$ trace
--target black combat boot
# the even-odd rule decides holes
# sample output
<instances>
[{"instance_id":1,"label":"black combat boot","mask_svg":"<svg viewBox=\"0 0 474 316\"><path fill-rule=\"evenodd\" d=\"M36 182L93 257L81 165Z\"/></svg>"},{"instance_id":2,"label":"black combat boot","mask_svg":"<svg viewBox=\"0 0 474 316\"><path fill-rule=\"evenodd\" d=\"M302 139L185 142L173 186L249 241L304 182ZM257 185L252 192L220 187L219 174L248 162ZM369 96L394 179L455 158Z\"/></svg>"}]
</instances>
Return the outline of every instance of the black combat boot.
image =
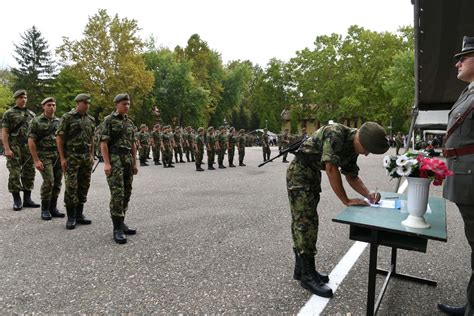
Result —
<instances>
[{"instance_id":1,"label":"black combat boot","mask_svg":"<svg viewBox=\"0 0 474 316\"><path fill-rule=\"evenodd\" d=\"M50 200L41 200L41 219L46 220L51 220L52 218L52 216L50 212Z\"/></svg>"},{"instance_id":2,"label":"black combat boot","mask_svg":"<svg viewBox=\"0 0 474 316\"><path fill-rule=\"evenodd\" d=\"M62 218L65 217L65 214L60 212L57 208L57 198L53 198L55 199L51 199L50 204L50 212L52 217Z\"/></svg>"},{"instance_id":3,"label":"black combat boot","mask_svg":"<svg viewBox=\"0 0 474 316\"><path fill-rule=\"evenodd\" d=\"M438 307L440 310L448 315L465 315L466 307L467 306L452 306L445 304L438 304Z\"/></svg>"},{"instance_id":4,"label":"black combat boot","mask_svg":"<svg viewBox=\"0 0 474 316\"><path fill-rule=\"evenodd\" d=\"M241 163L240 161L239 166L245 166L247 165L242 162Z\"/></svg>"},{"instance_id":5,"label":"black combat boot","mask_svg":"<svg viewBox=\"0 0 474 316\"><path fill-rule=\"evenodd\" d=\"M302 254L299 256L302 268L301 279L301 283L300 283L302 287L308 290L312 293L319 296L329 298L333 296L332 288L330 288L320 279L315 270L314 255Z\"/></svg>"},{"instance_id":6,"label":"black combat boot","mask_svg":"<svg viewBox=\"0 0 474 316\"><path fill-rule=\"evenodd\" d=\"M22 209L23 207L21 197L19 192L12 192L13 200L13 209L14 211L18 211Z\"/></svg>"},{"instance_id":7,"label":"black combat boot","mask_svg":"<svg viewBox=\"0 0 474 316\"><path fill-rule=\"evenodd\" d=\"M234 168L232 167L237 167L232 163L234 162L230 162L229 165L229 167Z\"/></svg>"},{"instance_id":8,"label":"black combat boot","mask_svg":"<svg viewBox=\"0 0 474 316\"><path fill-rule=\"evenodd\" d=\"M204 171L203 167L202 169L200 165L200 164L196 164L196 171Z\"/></svg>"},{"instance_id":9,"label":"black combat boot","mask_svg":"<svg viewBox=\"0 0 474 316\"><path fill-rule=\"evenodd\" d=\"M212 163L208 163L208 170L215 170L215 168L214 168Z\"/></svg>"},{"instance_id":10,"label":"black combat boot","mask_svg":"<svg viewBox=\"0 0 474 316\"><path fill-rule=\"evenodd\" d=\"M293 248L293 249L295 256L295 263L294 274L293 276L294 280L301 280L302 266L300 257L297 252L296 248ZM322 274L315 270L316 275L318 276L323 283L327 283L329 282L329 278L328 275Z\"/></svg>"},{"instance_id":11,"label":"black combat boot","mask_svg":"<svg viewBox=\"0 0 474 316\"><path fill-rule=\"evenodd\" d=\"M113 237L115 242L119 244L125 244L127 241L126 237L124 233L122 225L123 221L123 217L113 216L112 215L113 229Z\"/></svg>"},{"instance_id":12,"label":"black combat boot","mask_svg":"<svg viewBox=\"0 0 474 316\"><path fill-rule=\"evenodd\" d=\"M66 229L74 229L76 225L76 208L73 206L68 206L66 205L67 220L66 225Z\"/></svg>"},{"instance_id":13,"label":"black combat boot","mask_svg":"<svg viewBox=\"0 0 474 316\"><path fill-rule=\"evenodd\" d=\"M40 205L31 200L31 191L29 190L24 190L23 207L36 208L40 207Z\"/></svg>"},{"instance_id":14,"label":"black combat boot","mask_svg":"<svg viewBox=\"0 0 474 316\"><path fill-rule=\"evenodd\" d=\"M168 168L175 168L175 167L171 161L168 165Z\"/></svg>"},{"instance_id":15,"label":"black combat boot","mask_svg":"<svg viewBox=\"0 0 474 316\"><path fill-rule=\"evenodd\" d=\"M122 228L125 235L135 235L137 231L136 229L129 228L124 222L124 218L122 218Z\"/></svg>"},{"instance_id":16,"label":"black combat boot","mask_svg":"<svg viewBox=\"0 0 474 316\"><path fill-rule=\"evenodd\" d=\"M220 169L225 169L226 168L223 164L219 165L218 169L219 168Z\"/></svg>"},{"instance_id":17,"label":"black combat boot","mask_svg":"<svg viewBox=\"0 0 474 316\"><path fill-rule=\"evenodd\" d=\"M155 160L154 163L154 165L161 165L160 161L159 160Z\"/></svg>"},{"instance_id":18,"label":"black combat boot","mask_svg":"<svg viewBox=\"0 0 474 316\"><path fill-rule=\"evenodd\" d=\"M92 223L91 220L87 219L83 214L83 212L84 204L78 204L76 208L76 222L77 224L88 225Z\"/></svg>"}]
</instances>

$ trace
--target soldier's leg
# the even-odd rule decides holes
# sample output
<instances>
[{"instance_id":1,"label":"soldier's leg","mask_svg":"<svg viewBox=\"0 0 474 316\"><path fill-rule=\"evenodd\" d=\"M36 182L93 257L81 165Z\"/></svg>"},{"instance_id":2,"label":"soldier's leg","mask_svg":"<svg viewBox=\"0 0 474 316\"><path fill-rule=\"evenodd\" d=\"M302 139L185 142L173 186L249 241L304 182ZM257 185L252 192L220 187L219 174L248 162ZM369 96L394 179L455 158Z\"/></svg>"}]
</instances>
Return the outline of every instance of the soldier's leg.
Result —
<instances>
[{"instance_id":1,"label":"soldier's leg","mask_svg":"<svg viewBox=\"0 0 474 316\"><path fill-rule=\"evenodd\" d=\"M160 165L160 157L161 149L158 145L157 150L157 160Z\"/></svg>"},{"instance_id":2,"label":"soldier's leg","mask_svg":"<svg viewBox=\"0 0 474 316\"><path fill-rule=\"evenodd\" d=\"M51 159L42 159L44 169L40 173L42 177L43 181L40 192L41 192L41 218L44 220L51 220L52 217L50 211L50 205L53 187L54 181L54 176L53 167Z\"/></svg>"},{"instance_id":3,"label":"soldier's leg","mask_svg":"<svg viewBox=\"0 0 474 316\"><path fill-rule=\"evenodd\" d=\"M128 207L132 192L133 176L133 172L131 166L131 162L124 166L123 172L124 194L123 207L124 217L124 221L127 211L128 211ZM135 235L136 233L136 229L129 228L123 221L122 226L123 230L126 235Z\"/></svg>"},{"instance_id":4,"label":"soldier's leg","mask_svg":"<svg viewBox=\"0 0 474 316\"><path fill-rule=\"evenodd\" d=\"M58 158L53 161L53 174L54 182L51 196L50 205L50 212L52 216L53 217L57 217L61 218L64 217L64 214L60 212L57 208L57 202L59 194L61 189L62 183L62 172L60 163L59 158Z\"/></svg>"},{"instance_id":5,"label":"soldier's leg","mask_svg":"<svg viewBox=\"0 0 474 316\"><path fill-rule=\"evenodd\" d=\"M76 223L86 225L91 224L91 221L84 216L83 213L84 204L87 202L87 196L90 185L92 169L92 165L90 160L88 156L83 156L80 166L78 170L78 187L77 191L78 199L78 203L76 209Z\"/></svg>"},{"instance_id":6,"label":"soldier's leg","mask_svg":"<svg viewBox=\"0 0 474 316\"><path fill-rule=\"evenodd\" d=\"M120 157L114 154L111 158L112 171L110 175L106 177L111 195L109 207L110 207L111 218L113 223L113 237L116 242L121 244L126 242L126 238L123 231L123 219L125 215L123 207L124 197L124 187L123 168Z\"/></svg>"},{"instance_id":7,"label":"soldier's leg","mask_svg":"<svg viewBox=\"0 0 474 316\"><path fill-rule=\"evenodd\" d=\"M468 284L467 293L467 298L466 315L474 315L474 205L463 205L457 204L461 214L464 222L465 234L468 242L471 248L471 273L470 280Z\"/></svg>"},{"instance_id":8,"label":"soldier's leg","mask_svg":"<svg viewBox=\"0 0 474 316\"><path fill-rule=\"evenodd\" d=\"M183 160L183 148L181 147L179 147L179 151L177 152L179 152L180 162L182 163L186 162Z\"/></svg>"},{"instance_id":9,"label":"soldier's leg","mask_svg":"<svg viewBox=\"0 0 474 316\"><path fill-rule=\"evenodd\" d=\"M194 162L195 162L195 154L193 149L192 148L190 149L191 161Z\"/></svg>"},{"instance_id":10,"label":"soldier's leg","mask_svg":"<svg viewBox=\"0 0 474 316\"><path fill-rule=\"evenodd\" d=\"M80 165L80 159L76 156L71 155L71 156L66 157L67 163L67 167L64 175L65 181L65 186L64 201L66 208L67 214L67 218L66 229L74 229L76 224L76 208L78 204L78 198L77 194L78 188L78 172Z\"/></svg>"},{"instance_id":11,"label":"soldier's leg","mask_svg":"<svg viewBox=\"0 0 474 316\"><path fill-rule=\"evenodd\" d=\"M12 193L14 202L13 203L13 210L17 211L21 210L23 206L20 194L20 191L22 191L21 176L21 168L20 151L19 146L15 144L11 144L10 147L13 152L13 158L9 159L7 157L7 167L9 171L8 188L9 192Z\"/></svg>"},{"instance_id":12,"label":"soldier's leg","mask_svg":"<svg viewBox=\"0 0 474 316\"><path fill-rule=\"evenodd\" d=\"M21 175L21 179L23 190L31 191L33 189L34 185L35 173L35 169L33 160L29 151L27 145L23 145L20 147L21 155L22 171Z\"/></svg>"}]
</instances>

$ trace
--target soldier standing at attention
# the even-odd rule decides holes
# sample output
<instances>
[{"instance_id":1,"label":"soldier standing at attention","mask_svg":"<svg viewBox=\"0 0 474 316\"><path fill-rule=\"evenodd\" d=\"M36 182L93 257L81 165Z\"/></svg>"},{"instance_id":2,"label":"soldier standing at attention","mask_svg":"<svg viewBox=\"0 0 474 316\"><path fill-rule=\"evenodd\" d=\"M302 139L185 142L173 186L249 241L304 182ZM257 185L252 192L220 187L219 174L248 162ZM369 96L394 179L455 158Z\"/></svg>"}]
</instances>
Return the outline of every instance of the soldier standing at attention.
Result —
<instances>
[{"instance_id":1,"label":"soldier standing at attention","mask_svg":"<svg viewBox=\"0 0 474 316\"><path fill-rule=\"evenodd\" d=\"M92 222L83 215L84 204L87 202L87 196L90 184L92 167L94 159L94 140L95 122L94 118L87 113L90 105L90 95L82 93L75 97L76 108L67 113L62 116L56 135L56 141L62 170L65 177L65 187L64 200L66 207L67 218L66 229L74 229L77 224L89 225Z\"/></svg>"},{"instance_id":2,"label":"soldier standing at attention","mask_svg":"<svg viewBox=\"0 0 474 316\"><path fill-rule=\"evenodd\" d=\"M7 159L7 167L9 171L8 188L13 197L13 210L18 211L25 207L31 207L36 208L41 206L31 200L31 191L34 186L35 171L33 162L28 147L28 131L29 125L35 116L34 113L26 108L27 94L25 90L18 90L12 95L15 100L15 105L4 113L2 121L2 140L5 152L4 153ZM20 195L20 191L24 192L23 204Z\"/></svg>"},{"instance_id":3,"label":"soldier standing at attention","mask_svg":"<svg viewBox=\"0 0 474 316\"><path fill-rule=\"evenodd\" d=\"M287 128L285 128L284 132L281 137L281 150L284 150L288 148L290 143L289 129ZM282 162L284 163L288 163L287 157L288 153L285 153L283 156Z\"/></svg>"},{"instance_id":4,"label":"soldier standing at attention","mask_svg":"<svg viewBox=\"0 0 474 316\"><path fill-rule=\"evenodd\" d=\"M212 126L208 127L208 134L206 139L207 141L207 146L206 144L207 150L208 170L216 170L213 166L215 157L216 141L214 134L214 129Z\"/></svg>"},{"instance_id":5,"label":"soldier standing at attention","mask_svg":"<svg viewBox=\"0 0 474 316\"><path fill-rule=\"evenodd\" d=\"M55 134L59 126L60 120L55 116L56 106L55 99L51 97L47 97L41 102L43 113L39 116L35 117L31 123L28 135L28 144L36 169L40 172L43 179L43 183L41 189L41 218L44 220L50 220L54 217L64 217L65 215L57 210L57 200L61 189L62 173L61 166L58 155Z\"/></svg>"},{"instance_id":6,"label":"soldier standing at attention","mask_svg":"<svg viewBox=\"0 0 474 316\"><path fill-rule=\"evenodd\" d=\"M136 235L136 230L128 227L124 222L125 217L132 192L133 175L137 175L138 171L136 160L136 145L134 132L133 128L134 124L127 116L130 106L130 98L128 94L124 93L116 96L113 101L116 108L114 112L106 117L102 125L100 146L104 162L104 169L111 194L110 211L113 224L113 237L116 243L123 244L127 242L125 235Z\"/></svg>"},{"instance_id":7,"label":"soldier standing at attention","mask_svg":"<svg viewBox=\"0 0 474 316\"><path fill-rule=\"evenodd\" d=\"M145 131L146 132L148 139L148 146L146 150L146 160L151 159L150 154L151 149L153 140L151 134L147 125Z\"/></svg>"},{"instance_id":8,"label":"soldier standing at attention","mask_svg":"<svg viewBox=\"0 0 474 316\"><path fill-rule=\"evenodd\" d=\"M464 222L465 234L471 250L471 273L469 282L467 288L467 298L462 298L463 301L467 301L465 306L457 307L451 306L444 304L438 304L439 309L450 315L474 315L474 198L472 187L474 180L474 139L474 44L474 37L469 37L465 36L463 39L462 51L455 55L457 72L457 78L469 84L463 91L458 99L451 109L448 116L447 133L445 137L445 150L443 150L443 155L447 160L448 169L453 171L454 175L447 177L443 190L443 197L455 203L459 210Z\"/></svg>"},{"instance_id":9,"label":"soldier standing at attention","mask_svg":"<svg viewBox=\"0 0 474 316\"><path fill-rule=\"evenodd\" d=\"M268 132L267 128L265 128L262 137L262 145L263 157L263 161L269 160L270 158L271 153L269 141Z\"/></svg>"},{"instance_id":10,"label":"soldier standing at attention","mask_svg":"<svg viewBox=\"0 0 474 316\"><path fill-rule=\"evenodd\" d=\"M346 180L354 190L374 203L380 199L380 195L376 193L370 193L361 179L358 175L357 159L359 154L367 155L370 153L383 155L389 148L384 129L376 123L367 122L358 130L339 124L323 126L304 142L300 149L295 152L295 157L287 169L287 188L292 218L291 228L294 246L295 260L294 279L300 281L302 287L317 295L324 297L331 297L334 293L325 283L330 282L328 277L316 271L314 257L317 251L316 246L319 223L317 209L320 197L321 187L321 171L325 171L333 190L344 205L369 205L363 199L357 198L352 199L348 198L342 183L341 173L345 175Z\"/></svg>"},{"instance_id":11,"label":"soldier standing at attention","mask_svg":"<svg viewBox=\"0 0 474 316\"><path fill-rule=\"evenodd\" d=\"M235 128L233 127L231 127L228 135L227 141L228 157L229 167L236 167L233 163L235 151L236 139L236 135Z\"/></svg>"},{"instance_id":12,"label":"soldier standing at attention","mask_svg":"<svg viewBox=\"0 0 474 316\"><path fill-rule=\"evenodd\" d=\"M175 162L178 163L185 163L185 161L183 159L183 138L181 133L181 129L179 126L175 128L174 138L175 158ZM179 160L178 158L179 156Z\"/></svg>"},{"instance_id":13,"label":"soldier standing at attention","mask_svg":"<svg viewBox=\"0 0 474 316\"><path fill-rule=\"evenodd\" d=\"M219 169L224 169L226 168L223 163L226 151L228 138L227 135L226 130L224 126L220 126L219 131L219 135L217 136L216 147L218 155L218 163Z\"/></svg>"},{"instance_id":14,"label":"soldier standing at attention","mask_svg":"<svg viewBox=\"0 0 474 316\"><path fill-rule=\"evenodd\" d=\"M239 131L239 135L237 140L238 156L239 162L239 166L247 166L242 162L244 161L245 153L246 142L245 131L244 129L240 129Z\"/></svg>"},{"instance_id":15,"label":"soldier standing at attention","mask_svg":"<svg viewBox=\"0 0 474 316\"><path fill-rule=\"evenodd\" d=\"M402 136L400 132L398 132L396 137L395 138L396 151L396 155L399 155L399 151L400 149L403 145L403 140Z\"/></svg>"},{"instance_id":16,"label":"soldier standing at attention","mask_svg":"<svg viewBox=\"0 0 474 316\"><path fill-rule=\"evenodd\" d=\"M157 165L161 165L160 159L161 143L161 133L160 129L161 129L159 124L155 124L153 132L151 133L152 141L153 146L152 147L154 164Z\"/></svg>"},{"instance_id":17,"label":"soldier standing at attention","mask_svg":"<svg viewBox=\"0 0 474 316\"><path fill-rule=\"evenodd\" d=\"M205 132L203 127L199 127L198 130L198 134L195 138L194 142L193 143L195 155L195 159L196 171L204 171L204 170L201 166L203 158L205 143L204 134Z\"/></svg>"},{"instance_id":18,"label":"soldier standing at attention","mask_svg":"<svg viewBox=\"0 0 474 316\"><path fill-rule=\"evenodd\" d=\"M139 153L140 166L148 166L147 161L146 163L147 157L147 152L149 145L149 139L148 134L146 131L146 125L141 123L140 127L140 131L137 136L138 143Z\"/></svg>"},{"instance_id":19,"label":"soldier standing at attention","mask_svg":"<svg viewBox=\"0 0 474 316\"><path fill-rule=\"evenodd\" d=\"M172 159L172 152L173 144L172 137L169 133L170 129L170 125L168 125L164 127L163 133L161 136L161 145L163 161L163 167L166 168L174 168L171 161Z\"/></svg>"}]
</instances>

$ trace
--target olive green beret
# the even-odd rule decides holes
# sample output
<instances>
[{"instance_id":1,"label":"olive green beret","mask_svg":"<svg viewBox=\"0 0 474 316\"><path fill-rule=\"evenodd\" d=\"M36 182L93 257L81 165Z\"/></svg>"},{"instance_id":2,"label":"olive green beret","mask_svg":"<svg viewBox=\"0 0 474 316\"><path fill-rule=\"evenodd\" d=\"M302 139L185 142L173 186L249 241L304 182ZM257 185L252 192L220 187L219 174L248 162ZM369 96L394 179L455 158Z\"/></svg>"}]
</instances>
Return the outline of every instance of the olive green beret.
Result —
<instances>
[{"instance_id":1,"label":"olive green beret","mask_svg":"<svg viewBox=\"0 0 474 316\"><path fill-rule=\"evenodd\" d=\"M44 101L41 101L41 105L43 105L49 102L54 102L54 103L56 102L54 98L52 97L48 97L42 100Z\"/></svg>"},{"instance_id":2,"label":"olive green beret","mask_svg":"<svg viewBox=\"0 0 474 316\"><path fill-rule=\"evenodd\" d=\"M167 125L163 128L168 129L172 128L171 127L170 125Z\"/></svg>"},{"instance_id":3,"label":"olive green beret","mask_svg":"<svg viewBox=\"0 0 474 316\"><path fill-rule=\"evenodd\" d=\"M381 154L385 153L389 149L389 145L384 128L378 124L374 122L365 122L359 130L359 138L360 142L364 148L369 152L373 154Z\"/></svg>"},{"instance_id":4,"label":"olive green beret","mask_svg":"<svg viewBox=\"0 0 474 316\"><path fill-rule=\"evenodd\" d=\"M13 97L15 99L16 99L21 96L25 95L26 97L27 93L26 90L22 89L20 90L18 90L14 92Z\"/></svg>"},{"instance_id":5,"label":"olive green beret","mask_svg":"<svg viewBox=\"0 0 474 316\"><path fill-rule=\"evenodd\" d=\"M204 128L203 127L199 127L197 131L199 132L204 131Z\"/></svg>"},{"instance_id":6,"label":"olive green beret","mask_svg":"<svg viewBox=\"0 0 474 316\"><path fill-rule=\"evenodd\" d=\"M231 127L229 131L231 132L235 131L235 128L233 127Z\"/></svg>"},{"instance_id":7,"label":"olive green beret","mask_svg":"<svg viewBox=\"0 0 474 316\"><path fill-rule=\"evenodd\" d=\"M90 101L91 97L90 95L85 93L80 93L82 94L78 94L75 98L74 101L77 102L86 102Z\"/></svg>"},{"instance_id":8,"label":"olive green beret","mask_svg":"<svg viewBox=\"0 0 474 316\"><path fill-rule=\"evenodd\" d=\"M245 129L241 129L240 128L239 133L244 133L245 131Z\"/></svg>"},{"instance_id":9,"label":"olive green beret","mask_svg":"<svg viewBox=\"0 0 474 316\"><path fill-rule=\"evenodd\" d=\"M146 128L147 127L146 124L141 124L140 126L140 130L142 128Z\"/></svg>"},{"instance_id":10,"label":"olive green beret","mask_svg":"<svg viewBox=\"0 0 474 316\"><path fill-rule=\"evenodd\" d=\"M219 129L220 130L225 129L225 127L224 126L220 126Z\"/></svg>"},{"instance_id":11,"label":"olive green beret","mask_svg":"<svg viewBox=\"0 0 474 316\"><path fill-rule=\"evenodd\" d=\"M122 101L130 101L130 98L128 94L126 93L123 93L116 95L113 100L114 103L118 103Z\"/></svg>"},{"instance_id":12,"label":"olive green beret","mask_svg":"<svg viewBox=\"0 0 474 316\"><path fill-rule=\"evenodd\" d=\"M214 129L213 126L209 126L208 129L208 131L212 131Z\"/></svg>"}]
</instances>

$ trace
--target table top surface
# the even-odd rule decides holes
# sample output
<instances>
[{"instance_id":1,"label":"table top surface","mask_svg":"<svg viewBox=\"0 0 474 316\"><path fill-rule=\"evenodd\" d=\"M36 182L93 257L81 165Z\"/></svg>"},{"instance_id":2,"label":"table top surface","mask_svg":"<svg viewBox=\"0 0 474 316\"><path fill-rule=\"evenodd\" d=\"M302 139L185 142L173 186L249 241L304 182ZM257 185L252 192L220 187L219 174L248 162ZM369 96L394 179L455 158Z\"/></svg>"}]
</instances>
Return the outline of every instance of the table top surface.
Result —
<instances>
[{"instance_id":1,"label":"table top surface","mask_svg":"<svg viewBox=\"0 0 474 316\"><path fill-rule=\"evenodd\" d=\"M400 223L407 218L408 214L406 202L407 196L395 193L387 192L381 192L382 199L389 197L398 197L401 201L401 209L393 209L378 207L350 206L346 208L333 219L333 221L357 226L409 235L443 241L447 241L446 214L446 204L444 199L436 197L429 197L428 203L431 211L426 213L424 217L426 221L432 226L427 229L417 229L404 226Z\"/></svg>"}]
</instances>

